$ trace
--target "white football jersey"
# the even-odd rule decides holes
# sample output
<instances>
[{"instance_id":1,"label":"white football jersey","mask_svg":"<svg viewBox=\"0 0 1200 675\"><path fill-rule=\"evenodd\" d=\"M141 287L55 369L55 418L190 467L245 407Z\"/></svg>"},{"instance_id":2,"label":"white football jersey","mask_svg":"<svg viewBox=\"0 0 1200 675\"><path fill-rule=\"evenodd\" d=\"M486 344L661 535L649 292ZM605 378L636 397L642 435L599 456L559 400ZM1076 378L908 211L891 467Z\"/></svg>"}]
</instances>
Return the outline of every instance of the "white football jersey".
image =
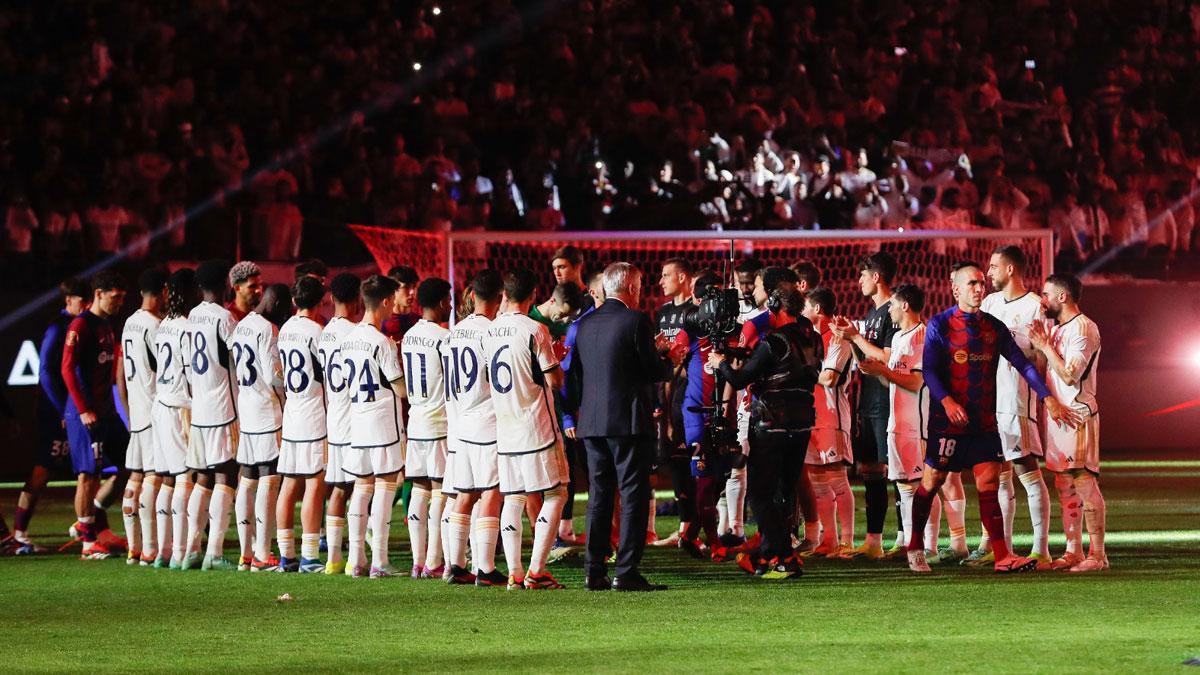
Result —
<instances>
[{"instance_id":1,"label":"white football jersey","mask_svg":"<svg viewBox=\"0 0 1200 675\"><path fill-rule=\"evenodd\" d=\"M282 439L295 442L307 442L321 440L327 437L324 378L324 372L319 355L319 345L322 335L322 326L310 317L293 316L280 329L278 337L279 356L282 368L282 379L286 396L283 410Z\"/></svg>"},{"instance_id":2,"label":"white football jersey","mask_svg":"<svg viewBox=\"0 0 1200 675\"><path fill-rule=\"evenodd\" d=\"M151 426L151 411L156 395L156 386L158 365L155 351L154 340L161 319L144 309L139 309L125 321L121 337L121 345L129 408L128 412L130 432L143 431Z\"/></svg>"},{"instance_id":3,"label":"white football jersey","mask_svg":"<svg viewBox=\"0 0 1200 675\"><path fill-rule=\"evenodd\" d=\"M1049 369L1047 385L1056 398L1082 412L1093 415L1099 412L1096 395L1098 359L1101 347L1098 326L1082 313L1067 322L1054 327L1050 337L1055 350L1061 357L1072 375L1073 383L1069 383L1060 377L1053 368Z\"/></svg>"},{"instance_id":4,"label":"white football jersey","mask_svg":"<svg viewBox=\"0 0 1200 675\"><path fill-rule=\"evenodd\" d=\"M557 368L559 362L553 351L551 337L546 327L523 314L509 312L500 315L492 322L483 339L483 349L491 387L497 427L497 451L501 454L521 454L543 450L555 444L558 438L558 426L552 394L544 374Z\"/></svg>"},{"instance_id":5,"label":"white football jersey","mask_svg":"<svg viewBox=\"0 0 1200 675\"><path fill-rule=\"evenodd\" d=\"M351 421L351 446L357 448L387 447L405 440L403 420L399 400L392 388L393 383L402 383L404 376L400 366L396 344L370 323L359 323L347 336L341 345L341 356L350 397Z\"/></svg>"},{"instance_id":6,"label":"white football jersey","mask_svg":"<svg viewBox=\"0 0 1200 675\"><path fill-rule=\"evenodd\" d=\"M219 304L202 302L190 312L188 319L191 337L190 356L186 365L187 378L192 394L191 424L195 427L217 427L226 425L237 419L234 403L234 378L231 361L226 340L232 335L236 322L230 312Z\"/></svg>"},{"instance_id":7,"label":"white football jersey","mask_svg":"<svg viewBox=\"0 0 1200 675\"><path fill-rule=\"evenodd\" d=\"M836 429L848 432L851 430L851 411L848 398L848 389L850 377L852 349L847 341L834 339L832 332L828 330L821 334L825 347L825 357L822 363L822 371L831 370L839 374L835 384L829 388L818 384L815 393L815 420L814 429Z\"/></svg>"},{"instance_id":8,"label":"white football jersey","mask_svg":"<svg viewBox=\"0 0 1200 675\"><path fill-rule=\"evenodd\" d=\"M900 436L925 438L928 415L929 395L927 387L922 383L917 393L904 388L893 382L889 382L889 418L887 431ZM897 373L905 375L922 372L923 352L926 329L922 322L907 331L897 332L892 339L888 367Z\"/></svg>"},{"instance_id":9,"label":"white football jersey","mask_svg":"<svg viewBox=\"0 0 1200 675\"><path fill-rule=\"evenodd\" d=\"M405 333L400 342L400 351L409 404L407 427L407 437L412 440L440 440L446 438L447 432L445 369L443 365L441 346L449 337L449 330L429 321L421 319Z\"/></svg>"},{"instance_id":10,"label":"white football jersey","mask_svg":"<svg viewBox=\"0 0 1200 675\"><path fill-rule=\"evenodd\" d=\"M1037 354L1029 339L1029 324L1038 321L1044 321L1039 296L1030 292L1010 302L1005 300L1002 293L992 293L983 299L981 310L998 318L1008 327L1016 343L1031 361L1035 360ZM1023 416L1032 419L1037 419L1038 399L1018 370L1009 363L1007 359L1001 357L997 369L996 398L996 412Z\"/></svg>"},{"instance_id":11,"label":"white football jersey","mask_svg":"<svg viewBox=\"0 0 1200 675\"><path fill-rule=\"evenodd\" d=\"M174 408L189 407L191 400L185 369L191 357L191 336L187 317L174 317L163 320L159 325L154 338L155 354L158 367L158 375L156 383L156 399L159 403Z\"/></svg>"},{"instance_id":12,"label":"white football jersey","mask_svg":"<svg viewBox=\"0 0 1200 675\"><path fill-rule=\"evenodd\" d=\"M318 349L318 353L325 372L325 390L327 402L327 413L326 418L328 443L332 445L347 445L350 441L350 388L349 373L341 352L342 342L357 325L344 317L335 317L329 321L321 333L321 339Z\"/></svg>"},{"instance_id":13,"label":"white football jersey","mask_svg":"<svg viewBox=\"0 0 1200 675\"><path fill-rule=\"evenodd\" d=\"M496 414L491 398L492 390L488 377L482 339L493 322L484 315L472 314L456 323L442 349L448 357L449 395L455 406L453 431L457 440L473 444L486 445L496 443Z\"/></svg>"},{"instance_id":14,"label":"white football jersey","mask_svg":"<svg viewBox=\"0 0 1200 675\"><path fill-rule=\"evenodd\" d=\"M238 386L237 405L241 433L260 434L278 431L281 427L282 417L282 404L278 390L281 369L277 344L277 330L271 322L261 315L252 311L236 325L228 343L234 366L236 382Z\"/></svg>"}]
</instances>

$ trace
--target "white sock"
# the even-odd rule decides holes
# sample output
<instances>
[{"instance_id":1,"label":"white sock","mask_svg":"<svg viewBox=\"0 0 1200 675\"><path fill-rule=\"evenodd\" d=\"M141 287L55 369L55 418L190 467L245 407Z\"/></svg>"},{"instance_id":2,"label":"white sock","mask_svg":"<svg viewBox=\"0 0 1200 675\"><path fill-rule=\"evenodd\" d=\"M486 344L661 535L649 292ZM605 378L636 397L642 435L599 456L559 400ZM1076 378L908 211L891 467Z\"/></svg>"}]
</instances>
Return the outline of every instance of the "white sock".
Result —
<instances>
[{"instance_id":1,"label":"white sock","mask_svg":"<svg viewBox=\"0 0 1200 675\"><path fill-rule=\"evenodd\" d=\"M210 488L197 485L192 489L187 506L187 533L185 554L199 552L201 539L208 516L212 493Z\"/></svg>"},{"instance_id":2,"label":"white sock","mask_svg":"<svg viewBox=\"0 0 1200 675\"><path fill-rule=\"evenodd\" d=\"M480 515L482 511L481 500L477 500L472 508L470 516L470 529L469 542L473 571L478 574L479 554L480 548L482 545L478 538L477 526ZM493 557L494 553L495 538L493 538L492 542L493 548Z\"/></svg>"},{"instance_id":3,"label":"white sock","mask_svg":"<svg viewBox=\"0 0 1200 675\"><path fill-rule=\"evenodd\" d=\"M1049 493L1040 468L1020 474L1019 478L1027 494L1029 511L1032 523L1033 537L1032 553L1049 557L1048 540L1048 532L1051 509Z\"/></svg>"},{"instance_id":4,"label":"white sock","mask_svg":"<svg viewBox=\"0 0 1200 675\"><path fill-rule=\"evenodd\" d=\"M294 536L294 528L276 529L276 539L280 553L280 557L284 559L293 560L296 558Z\"/></svg>"},{"instance_id":5,"label":"white sock","mask_svg":"<svg viewBox=\"0 0 1200 675\"><path fill-rule=\"evenodd\" d=\"M393 501L397 488L397 482L380 479L376 479L375 490L371 505L372 510L370 517L372 532L372 567L379 568L387 567L389 561L388 549L393 505Z\"/></svg>"},{"instance_id":6,"label":"white sock","mask_svg":"<svg viewBox=\"0 0 1200 675\"><path fill-rule=\"evenodd\" d=\"M333 563L340 562L344 559L341 551L346 524L346 520L344 517L332 516L326 516L325 523L325 528L327 540L327 563Z\"/></svg>"},{"instance_id":7,"label":"white sock","mask_svg":"<svg viewBox=\"0 0 1200 675\"><path fill-rule=\"evenodd\" d=\"M156 519L156 534L159 558L170 558L173 544L173 532L172 503L175 490L173 485L161 484L157 492L155 505Z\"/></svg>"},{"instance_id":8,"label":"white sock","mask_svg":"<svg viewBox=\"0 0 1200 675\"><path fill-rule=\"evenodd\" d=\"M1106 558L1104 541L1106 522L1106 505L1095 476L1089 473L1084 472L1073 479L1083 504L1083 516L1089 536L1089 550L1088 557L1099 560Z\"/></svg>"},{"instance_id":9,"label":"white sock","mask_svg":"<svg viewBox=\"0 0 1200 675\"><path fill-rule=\"evenodd\" d=\"M819 547L827 549L836 549L838 544L837 535L835 497L827 475L823 472L812 472L810 479L813 490L821 531L819 542Z\"/></svg>"},{"instance_id":10,"label":"white sock","mask_svg":"<svg viewBox=\"0 0 1200 675\"><path fill-rule=\"evenodd\" d=\"M718 524L718 534L722 535L729 531L728 502L726 495L722 494L719 499L717 504Z\"/></svg>"},{"instance_id":11,"label":"white sock","mask_svg":"<svg viewBox=\"0 0 1200 675\"><path fill-rule=\"evenodd\" d=\"M410 494L407 516L407 524L414 567L423 565L426 559L428 539L428 522L431 493L430 489L414 484Z\"/></svg>"},{"instance_id":12,"label":"white sock","mask_svg":"<svg viewBox=\"0 0 1200 675\"><path fill-rule=\"evenodd\" d=\"M552 490L543 493L543 503L538 515L534 524L534 534L533 547L529 569L529 573L539 575L545 572L549 552L554 543L561 515L567 492L565 486L560 486Z\"/></svg>"},{"instance_id":13,"label":"white sock","mask_svg":"<svg viewBox=\"0 0 1200 675\"><path fill-rule=\"evenodd\" d=\"M902 545L906 546L910 542L906 541L911 538L912 528L912 503L915 492L915 487L913 483L905 482L900 482L896 484L900 495L901 509L901 529L906 535Z\"/></svg>"},{"instance_id":14,"label":"white sock","mask_svg":"<svg viewBox=\"0 0 1200 675\"><path fill-rule=\"evenodd\" d=\"M1082 555L1082 541L1081 524L1083 503L1077 491L1077 486L1070 475L1063 473L1058 473L1055 477L1055 481L1061 508L1064 533L1066 538L1066 552Z\"/></svg>"},{"instance_id":15,"label":"white sock","mask_svg":"<svg viewBox=\"0 0 1200 675\"><path fill-rule=\"evenodd\" d=\"M461 568L466 567L466 553L471 527L471 518L469 514L449 513L449 530L447 539L449 544L449 564Z\"/></svg>"},{"instance_id":16,"label":"white sock","mask_svg":"<svg viewBox=\"0 0 1200 675\"><path fill-rule=\"evenodd\" d=\"M159 552L156 504L157 492L160 480L157 476L147 476L143 481L138 500L138 512L142 541L141 553L144 559L157 558Z\"/></svg>"},{"instance_id":17,"label":"white sock","mask_svg":"<svg viewBox=\"0 0 1200 675\"><path fill-rule=\"evenodd\" d=\"M124 528L130 552L141 554L142 549L141 542L140 522L138 516L138 507L139 497L142 485L140 481L129 480L123 493L121 509Z\"/></svg>"},{"instance_id":18,"label":"white sock","mask_svg":"<svg viewBox=\"0 0 1200 675\"><path fill-rule=\"evenodd\" d=\"M209 536L206 555L216 558L223 556L225 536L229 526L232 508L236 493L236 489L231 485L219 484L214 487L209 508Z\"/></svg>"},{"instance_id":19,"label":"white sock","mask_svg":"<svg viewBox=\"0 0 1200 675\"><path fill-rule=\"evenodd\" d=\"M172 548L172 559L177 562L181 562L183 557L188 552L189 536L189 520L188 516L190 499L194 491L192 482L187 479L185 474L176 478L175 490L171 500Z\"/></svg>"},{"instance_id":20,"label":"white sock","mask_svg":"<svg viewBox=\"0 0 1200 675\"><path fill-rule=\"evenodd\" d=\"M744 515L745 497L747 485L747 472L745 467L738 469L733 469L726 484L727 506L729 510L728 521L729 528L735 536L744 536Z\"/></svg>"},{"instance_id":21,"label":"white sock","mask_svg":"<svg viewBox=\"0 0 1200 675\"><path fill-rule=\"evenodd\" d=\"M432 491L429 503L427 524L428 532L428 546L424 562L427 569L435 569L443 565L442 530L443 510L446 504L446 496L436 484Z\"/></svg>"},{"instance_id":22,"label":"white sock","mask_svg":"<svg viewBox=\"0 0 1200 675\"><path fill-rule=\"evenodd\" d=\"M478 548L472 548L472 554L475 565L479 572L491 572L495 570L495 555L501 520L495 517L481 516L476 519L474 528L475 544Z\"/></svg>"},{"instance_id":23,"label":"white sock","mask_svg":"<svg viewBox=\"0 0 1200 675\"><path fill-rule=\"evenodd\" d=\"M457 499L457 495L446 495L446 504L442 511L441 524L441 534L440 541L443 554L443 558L447 563L450 559L449 543L450 531L450 514L454 512L455 506Z\"/></svg>"},{"instance_id":24,"label":"white sock","mask_svg":"<svg viewBox=\"0 0 1200 675\"><path fill-rule=\"evenodd\" d=\"M939 495L935 494L931 503L930 514L926 526L924 537L925 545L925 550L938 551L938 540L940 536L940 526L942 505L942 501Z\"/></svg>"},{"instance_id":25,"label":"white sock","mask_svg":"<svg viewBox=\"0 0 1200 675\"><path fill-rule=\"evenodd\" d=\"M310 561L319 559L320 535L319 531L314 533L302 533L301 558Z\"/></svg>"},{"instance_id":26,"label":"white sock","mask_svg":"<svg viewBox=\"0 0 1200 675\"><path fill-rule=\"evenodd\" d=\"M845 546L853 546L854 536L855 510L855 499L844 467L830 480L830 486L833 492L837 511L837 518L840 530L839 543Z\"/></svg>"},{"instance_id":27,"label":"white sock","mask_svg":"<svg viewBox=\"0 0 1200 675\"><path fill-rule=\"evenodd\" d=\"M373 479L360 479L355 482L348 505L346 517L349 543L349 552L347 564L350 568L365 567L367 563L365 549L365 544L370 506L375 489Z\"/></svg>"},{"instance_id":28,"label":"white sock","mask_svg":"<svg viewBox=\"0 0 1200 675\"><path fill-rule=\"evenodd\" d=\"M505 495L501 515L501 539L510 576L520 579L524 577L524 569L522 559L522 517L527 499L524 494L518 495Z\"/></svg>"},{"instance_id":29,"label":"white sock","mask_svg":"<svg viewBox=\"0 0 1200 675\"><path fill-rule=\"evenodd\" d=\"M950 532L950 540L951 548L957 553L965 555L968 551L965 522L966 500L962 499L943 499L943 504L948 527Z\"/></svg>"},{"instance_id":30,"label":"white sock","mask_svg":"<svg viewBox=\"0 0 1200 675\"><path fill-rule=\"evenodd\" d=\"M271 555L271 533L276 530L275 513L282 477L278 475L269 475L259 480L255 496L254 514L255 520L254 557L262 561L268 560Z\"/></svg>"},{"instance_id":31,"label":"white sock","mask_svg":"<svg viewBox=\"0 0 1200 675\"><path fill-rule=\"evenodd\" d=\"M1013 471L1009 469L1000 473L998 492L998 499L1002 515L1006 545L1012 552L1012 533L1016 507L1016 499L1013 478Z\"/></svg>"},{"instance_id":32,"label":"white sock","mask_svg":"<svg viewBox=\"0 0 1200 675\"><path fill-rule=\"evenodd\" d=\"M256 527L255 520L255 495L259 484L258 480L243 476L239 478L236 494L234 512L239 542L239 558L250 559L254 554L254 547Z\"/></svg>"}]
</instances>

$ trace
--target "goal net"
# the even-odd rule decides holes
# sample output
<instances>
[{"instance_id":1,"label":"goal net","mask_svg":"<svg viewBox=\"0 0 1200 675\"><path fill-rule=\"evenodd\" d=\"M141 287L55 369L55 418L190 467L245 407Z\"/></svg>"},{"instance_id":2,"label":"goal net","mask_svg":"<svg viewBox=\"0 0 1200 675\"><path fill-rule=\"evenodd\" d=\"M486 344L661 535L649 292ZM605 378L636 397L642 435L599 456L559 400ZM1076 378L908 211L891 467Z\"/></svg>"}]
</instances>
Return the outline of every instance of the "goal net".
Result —
<instances>
[{"instance_id":1,"label":"goal net","mask_svg":"<svg viewBox=\"0 0 1200 675\"><path fill-rule=\"evenodd\" d=\"M816 264L822 271L822 284L836 292L839 315L860 316L869 309L870 300L863 296L857 282L862 258L879 250L890 252L900 264L896 283L915 283L926 291L930 312L953 304L948 277L953 263L970 259L986 267L991 252L1000 245L1017 245L1027 257L1026 284L1039 289L1045 276L1052 271L1052 236L1049 230L943 232L933 231L852 231L628 232L463 232L435 233L351 225L351 229L362 239L383 272L398 264L414 267L422 277L437 276L452 279L457 293L477 271L489 267L502 271L522 267L537 272L541 283L537 297L546 297L555 282L550 269L551 257L559 247L570 244L584 252L586 270L597 270L616 260L630 262L643 271L643 309L650 310L665 301L657 285L662 262L674 257L687 258L697 270L707 269L731 278L734 265L750 256L765 264L787 266L805 259Z\"/></svg>"}]
</instances>

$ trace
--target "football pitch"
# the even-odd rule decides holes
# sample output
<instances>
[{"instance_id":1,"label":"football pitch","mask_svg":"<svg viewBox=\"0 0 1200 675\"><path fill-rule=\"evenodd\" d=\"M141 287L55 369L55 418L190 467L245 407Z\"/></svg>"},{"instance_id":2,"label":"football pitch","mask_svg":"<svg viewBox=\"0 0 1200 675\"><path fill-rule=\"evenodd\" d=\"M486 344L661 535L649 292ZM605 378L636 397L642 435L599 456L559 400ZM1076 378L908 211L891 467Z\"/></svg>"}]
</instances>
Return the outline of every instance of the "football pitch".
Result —
<instances>
[{"instance_id":1,"label":"football pitch","mask_svg":"<svg viewBox=\"0 0 1200 675\"><path fill-rule=\"evenodd\" d=\"M551 568L568 591L522 592L449 586L439 581L402 579L370 580L295 574L174 571L126 566L123 559L87 563L65 554L0 559L0 619L5 641L3 671L423 671L711 672L716 671L1018 672L1177 671L1183 662L1200 656L1200 461L1126 461L1107 462L1102 482L1109 513L1109 572L1091 575L1042 572L1006 578L958 566L936 566L933 576L915 578L902 562L807 561L804 577L779 583L747 577L732 563L695 562L676 549L648 548L643 570L652 581L670 584L668 593L590 593L583 590L582 558L567 559ZM34 521L34 537L43 545L61 545L71 519L67 489L54 490ZM402 568L410 561L403 519L398 508L393 520L392 561ZM1017 550L1027 551L1029 527L1023 492L1018 488ZM1062 546L1055 496L1051 549L1060 554ZM972 546L978 530L974 498L968 486ZM658 531L665 536L676 525L673 518L659 517ZM16 490L3 489L0 494L9 517ZM236 535L231 527L226 554L234 554Z\"/></svg>"}]
</instances>

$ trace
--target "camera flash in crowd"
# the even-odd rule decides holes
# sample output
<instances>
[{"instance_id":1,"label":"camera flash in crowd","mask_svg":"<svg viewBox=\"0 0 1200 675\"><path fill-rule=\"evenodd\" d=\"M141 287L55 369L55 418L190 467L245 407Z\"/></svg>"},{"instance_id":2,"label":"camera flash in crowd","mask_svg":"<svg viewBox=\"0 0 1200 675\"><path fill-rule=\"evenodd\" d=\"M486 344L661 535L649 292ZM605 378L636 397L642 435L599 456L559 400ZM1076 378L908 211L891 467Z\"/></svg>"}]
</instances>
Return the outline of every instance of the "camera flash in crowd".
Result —
<instances>
[{"instance_id":1,"label":"camera flash in crowd","mask_svg":"<svg viewBox=\"0 0 1200 675\"><path fill-rule=\"evenodd\" d=\"M442 11L439 6L436 6L436 5L432 7L431 12L434 16L439 16L442 12Z\"/></svg>"},{"instance_id":2,"label":"camera flash in crowd","mask_svg":"<svg viewBox=\"0 0 1200 675\"><path fill-rule=\"evenodd\" d=\"M419 62L414 62L412 65L412 69L415 71L419 72L422 68L422 64Z\"/></svg>"}]
</instances>

